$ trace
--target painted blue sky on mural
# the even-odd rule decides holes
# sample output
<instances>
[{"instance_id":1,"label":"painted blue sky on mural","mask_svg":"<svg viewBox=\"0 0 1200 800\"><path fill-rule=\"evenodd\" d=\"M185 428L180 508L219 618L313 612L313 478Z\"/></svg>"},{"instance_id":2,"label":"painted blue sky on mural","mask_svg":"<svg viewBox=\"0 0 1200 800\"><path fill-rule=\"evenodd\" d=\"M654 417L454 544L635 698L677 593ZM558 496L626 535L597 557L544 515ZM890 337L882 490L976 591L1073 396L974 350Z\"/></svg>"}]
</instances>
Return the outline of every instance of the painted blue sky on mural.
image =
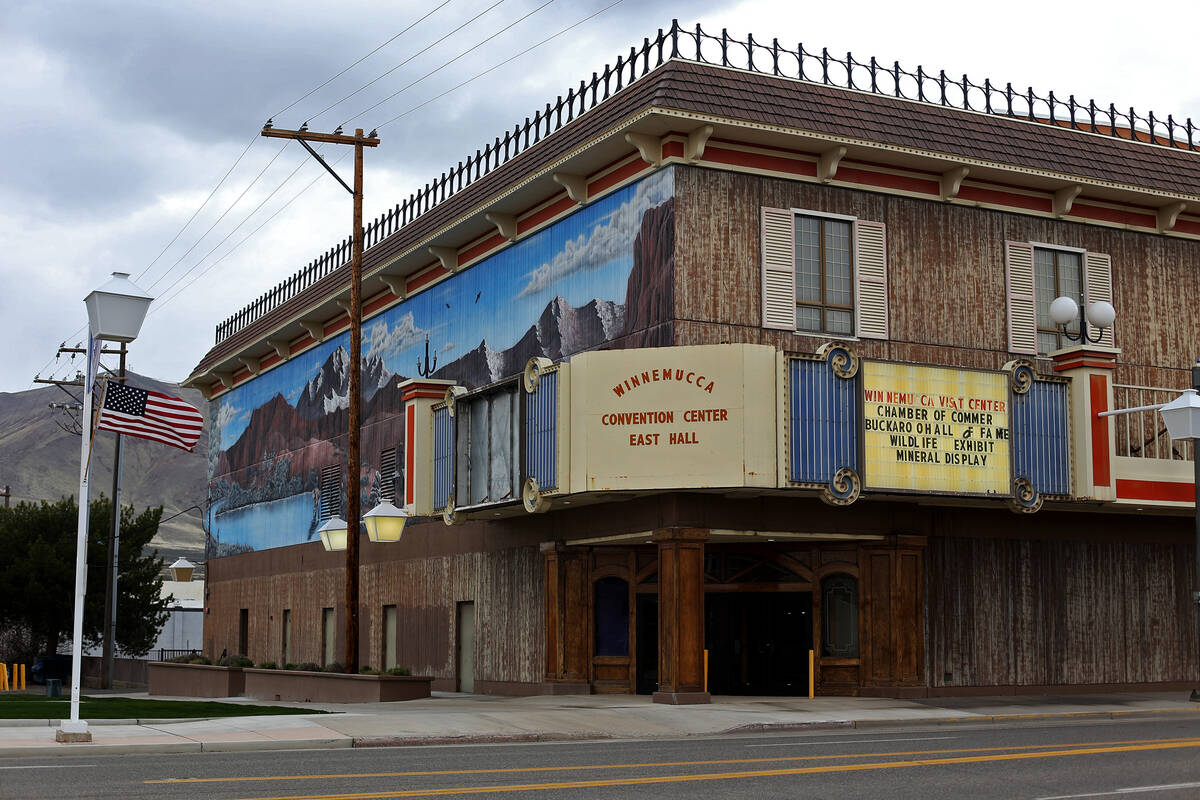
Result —
<instances>
[{"instance_id":1,"label":"painted blue sky on mural","mask_svg":"<svg viewBox=\"0 0 1200 800\"><path fill-rule=\"evenodd\" d=\"M363 359L380 359L388 374L414 376L418 360L424 357L425 335L430 337L430 353L437 355L439 366L451 362L486 342L493 351L509 347L526 332L555 296L578 308L596 298L624 304L626 284L633 261L632 245L645 211L666 201L674 192L673 172L668 168L597 201L566 218L364 323ZM217 402L215 417L220 450L228 449L242 435L254 410L280 394L292 405L338 347L348 347L348 334L343 333L224 395Z\"/></svg>"}]
</instances>

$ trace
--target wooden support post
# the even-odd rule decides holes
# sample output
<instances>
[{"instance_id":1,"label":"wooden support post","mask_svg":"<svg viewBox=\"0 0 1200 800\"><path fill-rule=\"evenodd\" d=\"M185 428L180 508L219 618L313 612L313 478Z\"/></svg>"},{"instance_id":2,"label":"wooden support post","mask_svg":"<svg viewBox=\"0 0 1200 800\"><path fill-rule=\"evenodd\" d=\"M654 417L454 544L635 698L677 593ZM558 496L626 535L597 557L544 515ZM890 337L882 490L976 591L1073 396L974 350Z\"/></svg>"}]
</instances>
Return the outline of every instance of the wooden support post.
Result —
<instances>
[{"instance_id":1,"label":"wooden support post","mask_svg":"<svg viewBox=\"0 0 1200 800\"><path fill-rule=\"evenodd\" d=\"M653 538L658 545L659 577L659 653L658 690L652 696L653 702L673 704L711 703L711 697L705 689L704 660L704 542L710 537L707 529L683 528L666 528L654 531Z\"/></svg>"},{"instance_id":2,"label":"wooden support post","mask_svg":"<svg viewBox=\"0 0 1200 800\"><path fill-rule=\"evenodd\" d=\"M589 592L588 553L586 549L565 547L561 542L544 542L541 547L545 567L546 653L545 691L550 694L587 694L591 692L588 665L588 598Z\"/></svg>"},{"instance_id":3,"label":"wooden support post","mask_svg":"<svg viewBox=\"0 0 1200 800\"><path fill-rule=\"evenodd\" d=\"M367 137L360 127L353 136L342 135L340 127L333 135L303 130L273 129L269 121L262 131L263 137L296 139L353 195L351 280L349 310L350 330L346 521L347 531L345 594L345 673L358 674L359 590L360 460L362 272L363 237L362 218L363 178L363 147L377 147L379 143L374 131ZM352 190L306 142L317 142L352 145L354 149L354 179ZM317 332L302 321L315 340Z\"/></svg>"}]
</instances>

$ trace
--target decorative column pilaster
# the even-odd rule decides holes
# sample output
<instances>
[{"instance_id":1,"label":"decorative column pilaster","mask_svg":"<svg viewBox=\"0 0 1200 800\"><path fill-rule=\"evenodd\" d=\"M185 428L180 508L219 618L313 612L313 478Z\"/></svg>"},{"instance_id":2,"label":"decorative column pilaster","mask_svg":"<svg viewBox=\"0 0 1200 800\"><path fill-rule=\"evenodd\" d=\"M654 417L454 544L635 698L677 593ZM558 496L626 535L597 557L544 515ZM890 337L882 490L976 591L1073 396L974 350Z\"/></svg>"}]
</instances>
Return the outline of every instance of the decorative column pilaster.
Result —
<instances>
[{"instance_id":1,"label":"decorative column pilaster","mask_svg":"<svg viewBox=\"0 0 1200 800\"><path fill-rule=\"evenodd\" d=\"M436 379L414 379L405 380L399 384L404 410L404 461L402 468L404 483L402 494L404 511L413 517L431 514L433 507L433 485L432 462L433 454L432 407L445 398L447 390L454 385L455 381Z\"/></svg>"},{"instance_id":2,"label":"decorative column pilaster","mask_svg":"<svg viewBox=\"0 0 1200 800\"><path fill-rule=\"evenodd\" d=\"M709 537L708 529L688 528L665 528L653 531L653 539L658 545L659 614L658 627L659 633L658 690L652 696L653 702L673 704L711 703L711 697L704 686L704 543Z\"/></svg>"},{"instance_id":3,"label":"decorative column pilaster","mask_svg":"<svg viewBox=\"0 0 1200 800\"><path fill-rule=\"evenodd\" d=\"M543 691L548 694L590 694L589 671L589 586L588 551L583 548L570 548L559 542L543 542L540 547L544 559L545 575L545 636L546 670Z\"/></svg>"},{"instance_id":4,"label":"decorative column pilaster","mask_svg":"<svg viewBox=\"0 0 1200 800\"><path fill-rule=\"evenodd\" d=\"M1112 418L1096 416L1101 412L1113 409L1114 401L1112 376L1120 349L1093 345L1069 347L1051 354L1055 372L1071 378L1070 410L1073 451L1073 493L1076 497L1107 501L1116 500L1115 481L1112 474L1115 452Z\"/></svg>"}]
</instances>

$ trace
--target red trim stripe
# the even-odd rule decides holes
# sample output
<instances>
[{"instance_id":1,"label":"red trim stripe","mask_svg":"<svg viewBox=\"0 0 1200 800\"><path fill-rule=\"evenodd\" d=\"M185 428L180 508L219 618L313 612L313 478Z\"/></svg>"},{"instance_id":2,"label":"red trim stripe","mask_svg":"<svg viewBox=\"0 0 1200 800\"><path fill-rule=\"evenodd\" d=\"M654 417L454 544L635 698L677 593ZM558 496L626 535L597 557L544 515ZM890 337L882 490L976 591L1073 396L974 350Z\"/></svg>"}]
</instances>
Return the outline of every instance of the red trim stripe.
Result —
<instances>
[{"instance_id":1,"label":"red trim stripe","mask_svg":"<svg viewBox=\"0 0 1200 800\"><path fill-rule=\"evenodd\" d=\"M1162 501L1194 503L1194 483L1116 479L1116 493L1118 498L1153 501Z\"/></svg>"},{"instance_id":2,"label":"red trim stripe","mask_svg":"<svg viewBox=\"0 0 1200 800\"><path fill-rule=\"evenodd\" d=\"M1089 375L1092 456L1093 476L1093 484L1097 486L1111 486L1109 455L1109 418L1097 416L1100 412L1107 411L1107 375Z\"/></svg>"}]
</instances>

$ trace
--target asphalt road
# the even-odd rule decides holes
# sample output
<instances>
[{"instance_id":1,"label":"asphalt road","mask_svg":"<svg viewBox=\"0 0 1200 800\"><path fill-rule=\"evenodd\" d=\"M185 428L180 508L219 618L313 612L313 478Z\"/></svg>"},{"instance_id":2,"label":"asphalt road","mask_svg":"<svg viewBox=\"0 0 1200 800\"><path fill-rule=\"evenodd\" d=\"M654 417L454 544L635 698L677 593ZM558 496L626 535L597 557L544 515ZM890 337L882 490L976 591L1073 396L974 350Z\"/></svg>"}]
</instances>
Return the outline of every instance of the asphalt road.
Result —
<instances>
[{"instance_id":1,"label":"asphalt road","mask_svg":"<svg viewBox=\"0 0 1200 800\"><path fill-rule=\"evenodd\" d=\"M670 740L258 752L3 759L0 763L0 798L152 798L162 800L201 798L285 798L289 800L453 796L603 800L628 797L713 798L938 798L1062 800L1069 798L1200 798L1200 721L1164 719L1001 726L966 725L906 727Z\"/></svg>"}]
</instances>

